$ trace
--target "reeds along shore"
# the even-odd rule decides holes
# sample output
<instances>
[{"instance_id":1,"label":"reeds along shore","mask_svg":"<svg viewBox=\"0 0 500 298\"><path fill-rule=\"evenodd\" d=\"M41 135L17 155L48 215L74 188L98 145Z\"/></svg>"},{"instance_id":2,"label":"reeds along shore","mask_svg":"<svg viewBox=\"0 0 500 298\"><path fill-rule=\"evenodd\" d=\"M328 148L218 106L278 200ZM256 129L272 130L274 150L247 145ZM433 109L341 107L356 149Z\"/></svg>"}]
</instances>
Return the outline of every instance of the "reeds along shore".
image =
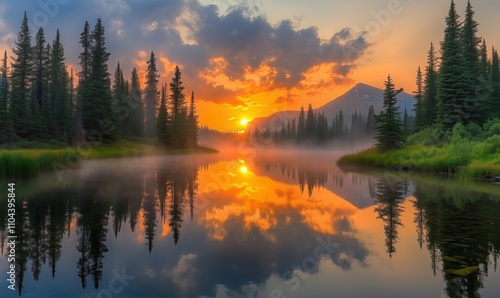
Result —
<instances>
[{"instance_id":1,"label":"reeds along shore","mask_svg":"<svg viewBox=\"0 0 500 298\"><path fill-rule=\"evenodd\" d=\"M74 161L80 159L80 156L75 149L60 149L56 150L48 149L29 149L21 149L17 150L0 150L0 178L27 178L36 177L38 174L46 172L52 172L57 170L57 165L64 164L70 161Z\"/></svg>"}]
</instances>

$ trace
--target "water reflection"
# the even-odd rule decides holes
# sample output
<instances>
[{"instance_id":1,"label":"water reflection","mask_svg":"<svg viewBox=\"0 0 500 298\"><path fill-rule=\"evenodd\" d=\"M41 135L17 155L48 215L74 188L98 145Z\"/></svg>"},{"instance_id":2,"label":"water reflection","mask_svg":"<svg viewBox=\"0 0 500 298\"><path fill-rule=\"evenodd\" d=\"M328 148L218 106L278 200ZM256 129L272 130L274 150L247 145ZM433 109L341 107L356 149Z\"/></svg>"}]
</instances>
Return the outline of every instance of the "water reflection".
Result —
<instances>
[{"instance_id":1,"label":"water reflection","mask_svg":"<svg viewBox=\"0 0 500 298\"><path fill-rule=\"evenodd\" d=\"M378 218L384 222L384 230L386 251L390 258L396 251L396 245L398 238L398 229L402 224L400 217L405 208L401 205L405 197L405 191L408 181L390 177L386 175L385 177L377 179L375 187L376 189L374 197L376 206L375 210L378 214Z\"/></svg>"},{"instance_id":2,"label":"water reflection","mask_svg":"<svg viewBox=\"0 0 500 298\"><path fill-rule=\"evenodd\" d=\"M98 161L70 175L62 182L52 184L38 181L18 181L19 194L24 200L16 205L17 243L16 260L18 293L23 296L52 297L57 287L59 296L73 297L95 295L108 286L116 266L124 266L135 278L120 295L127 297L159 297L168 293L169 297L270 297L278 292L287 297L321 297L342 296L361 297L376 293L386 297L409 297L432 296L443 289L447 297L494 297L487 294L500 290L500 286L488 282L488 276L499 277L496 272L500 243L500 191L492 186L465 185L435 178L411 177L411 181L393 173L348 173L336 168L335 159L322 156L283 155L278 156L259 156L254 160L237 160L218 162L213 158L166 158ZM1 253L6 255L6 204L0 204ZM420 286L407 283L413 275L418 275ZM386 285L391 282L402 286L401 292ZM444 284L435 283L434 276L443 278ZM0 261L0 270L7 267L6 259ZM372 285L365 288L358 284Z\"/></svg>"},{"instance_id":3,"label":"water reflection","mask_svg":"<svg viewBox=\"0 0 500 298\"><path fill-rule=\"evenodd\" d=\"M417 218L421 217L425 224L428 247L432 259L431 263L434 274L437 266L441 262L441 269L446 285L445 290L449 297L481 297L479 290L484 287L484 280L488 275L492 264L495 273L497 269L497 263L500 246L500 221L498 216L500 209L500 205L497 197L474 191L467 191L459 197L455 196L449 197L449 189L430 187L426 185L417 185L416 191L418 210ZM490 260L490 256L493 260L493 265Z\"/></svg>"}]
</instances>

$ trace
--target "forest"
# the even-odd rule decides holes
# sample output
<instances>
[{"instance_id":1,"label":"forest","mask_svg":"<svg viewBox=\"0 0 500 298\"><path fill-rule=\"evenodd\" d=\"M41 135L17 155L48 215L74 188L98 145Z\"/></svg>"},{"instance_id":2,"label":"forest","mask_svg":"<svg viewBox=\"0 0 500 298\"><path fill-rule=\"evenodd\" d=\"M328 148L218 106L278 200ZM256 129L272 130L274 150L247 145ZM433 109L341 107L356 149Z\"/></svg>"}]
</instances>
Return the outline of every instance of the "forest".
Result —
<instances>
[{"instance_id":1,"label":"forest","mask_svg":"<svg viewBox=\"0 0 500 298\"><path fill-rule=\"evenodd\" d=\"M467 5L464 21L460 20L455 4L452 0L448 15L439 57L431 42L425 74L418 66L416 78L414 130L409 136L398 114L396 96L402 89L397 90L390 75L385 83L384 100L384 109L376 118L376 147L341 159L339 163L344 165L351 164L451 173L468 178L478 178L495 181L495 175L500 174L500 160L498 156L500 145L500 110L496 107L500 106L500 72L498 51L493 47L489 57L486 41L478 36L478 24L474 19L474 11L469 1Z\"/></svg>"},{"instance_id":2,"label":"forest","mask_svg":"<svg viewBox=\"0 0 500 298\"><path fill-rule=\"evenodd\" d=\"M181 71L177 65L170 85L159 86L159 72L154 52L151 52L147 65L146 86L141 88L137 68L132 69L130 80L125 79L119 61L112 77L108 70L108 62L110 55L106 48L105 29L100 18L92 29L87 21L79 38L82 51L78 56L80 71L75 74L72 69L68 70L65 60L64 46L58 29L52 43L47 42L43 26L38 29L33 43L26 12L12 52L10 67L7 52L4 53L1 70L0 91L0 143L4 147L19 147L28 146L37 147L37 144L44 143L57 147L73 146L82 142L89 142L93 144L110 143L122 140L139 140L143 138L157 138L157 143L167 148L193 148L197 146L198 120L193 91L189 103L186 99Z\"/></svg>"}]
</instances>

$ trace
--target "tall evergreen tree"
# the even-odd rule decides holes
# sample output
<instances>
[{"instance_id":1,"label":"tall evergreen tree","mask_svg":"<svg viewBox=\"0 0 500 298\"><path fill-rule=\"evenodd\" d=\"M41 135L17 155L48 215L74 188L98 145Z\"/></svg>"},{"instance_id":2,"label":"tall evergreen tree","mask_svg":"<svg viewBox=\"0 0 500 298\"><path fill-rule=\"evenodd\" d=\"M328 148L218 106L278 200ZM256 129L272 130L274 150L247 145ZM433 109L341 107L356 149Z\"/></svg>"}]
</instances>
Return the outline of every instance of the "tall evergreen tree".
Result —
<instances>
[{"instance_id":1,"label":"tall evergreen tree","mask_svg":"<svg viewBox=\"0 0 500 298\"><path fill-rule=\"evenodd\" d=\"M76 107L76 93L74 79L74 74L72 67L68 76L67 84L68 98L68 110L69 116L68 120L69 122L66 127L68 134L68 143L75 143L76 134L75 136L76 120L77 116L76 115L77 110Z\"/></svg>"},{"instance_id":2,"label":"tall evergreen tree","mask_svg":"<svg viewBox=\"0 0 500 298\"><path fill-rule=\"evenodd\" d=\"M442 58L439 76L438 92L439 104L439 108L438 120L441 127L447 130L452 128L457 123L469 123L471 118L469 102L470 100L468 92L469 86L468 78L466 74L466 63L463 55L461 37L461 29L459 20L454 1L452 1L448 15L446 19L446 27L444 35L444 40L441 45Z\"/></svg>"},{"instance_id":3,"label":"tall evergreen tree","mask_svg":"<svg viewBox=\"0 0 500 298\"><path fill-rule=\"evenodd\" d=\"M31 133L34 138L44 138L48 137L47 130L45 126L45 122L42 116L43 105L48 101L48 85L50 61L51 52L47 50L47 47L51 47L46 43L43 27L40 27L36 35L35 41L35 45L33 49L34 61L34 76L32 90L32 103L30 107L32 114L31 118L33 130ZM50 128L54 129L54 125Z\"/></svg>"},{"instance_id":4,"label":"tall evergreen tree","mask_svg":"<svg viewBox=\"0 0 500 298\"><path fill-rule=\"evenodd\" d=\"M398 107L396 106L397 102L397 95L404 90L403 89L395 90L395 87L389 74L387 81L385 83L383 110L376 118L377 128L377 134L375 138L377 141L376 147L377 146L379 150L385 151L387 150L403 148L406 143L405 134L403 130L403 124L399 117Z\"/></svg>"},{"instance_id":5,"label":"tall evergreen tree","mask_svg":"<svg viewBox=\"0 0 500 298\"><path fill-rule=\"evenodd\" d=\"M187 136L185 128L187 123L187 110L184 92L184 88L179 67L176 65L174 76L170 84L170 95L172 106L172 133L173 145L176 147L186 147Z\"/></svg>"},{"instance_id":6,"label":"tall evergreen tree","mask_svg":"<svg viewBox=\"0 0 500 298\"><path fill-rule=\"evenodd\" d=\"M87 110L89 105L90 84L90 77L92 70L92 52L94 43L88 22L86 20L83 31L80 36L80 44L83 49L79 56L79 63L81 70L78 74L79 78L77 90L76 119L76 139L77 143L83 141L84 137L83 116L83 110Z\"/></svg>"},{"instance_id":7,"label":"tall evergreen tree","mask_svg":"<svg viewBox=\"0 0 500 298\"><path fill-rule=\"evenodd\" d=\"M69 130L72 119L71 112L70 114L68 99L69 101L68 86L68 76L65 63L64 50L60 37L60 32L57 30L55 39L52 46L52 53L50 59L50 73L49 96L49 101L51 104L53 111L54 118L56 123L58 137L62 140L67 143L69 142L70 136L73 132Z\"/></svg>"},{"instance_id":8,"label":"tall evergreen tree","mask_svg":"<svg viewBox=\"0 0 500 298\"><path fill-rule=\"evenodd\" d=\"M14 122L14 127L17 135L21 137L26 137L31 128L29 126L31 113L29 109L30 89L32 84L33 74L33 49L31 45L31 34L29 28L27 15L25 11L20 31L18 34L13 51L14 55L12 65L11 88L11 98L12 114Z\"/></svg>"},{"instance_id":9,"label":"tall evergreen tree","mask_svg":"<svg viewBox=\"0 0 500 298\"><path fill-rule=\"evenodd\" d=\"M102 133L102 138L104 142L110 142L116 140L118 135L118 120L113 110L112 103L111 83L110 81L107 63L110 54L107 52L105 42L105 29L100 18L98 19L92 34L93 45L92 54L91 71L88 84L89 91L83 109L83 125L86 131L92 131Z\"/></svg>"},{"instance_id":10,"label":"tall evergreen tree","mask_svg":"<svg viewBox=\"0 0 500 298\"><path fill-rule=\"evenodd\" d=\"M488 51L485 38L483 40L480 50L480 63L479 61L480 67L480 74L487 80L490 76L490 64L488 58Z\"/></svg>"},{"instance_id":11,"label":"tall evergreen tree","mask_svg":"<svg viewBox=\"0 0 500 298\"><path fill-rule=\"evenodd\" d=\"M367 118L366 130L368 135L372 135L374 134L376 130L375 115L374 106L372 105L370 105Z\"/></svg>"},{"instance_id":12,"label":"tall evergreen tree","mask_svg":"<svg viewBox=\"0 0 500 298\"><path fill-rule=\"evenodd\" d=\"M493 88L493 92L491 96L490 102L490 106L494 107L492 116L500 118L500 111L498 108L500 105L500 73L499 56L497 50L493 48L492 52L491 67L491 81Z\"/></svg>"},{"instance_id":13,"label":"tall evergreen tree","mask_svg":"<svg viewBox=\"0 0 500 298\"><path fill-rule=\"evenodd\" d=\"M194 92L192 92L191 97L189 110L188 117L188 147L193 148L197 146L198 144L198 129L199 131L198 122L198 117L196 109L195 98Z\"/></svg>"},{"instance_id":14,"label":"tall evergreen tree","mask_svg":"<svg viewBox=\"0 0 500 298\"><path fill-rule=\"evenodd\" d=\"M145 137L154 137L155 133L156 114L158 93L157 86L159 79L158 70L156 64L157 60L153 51L151 54L148 63L146 79L145 100L145 109L146 107L145 116Z\"/></svg>"},{"instance_id":15,"label":"tall evergreen tree","mask_svg":"<svg viewBox=\"0 0 500 298\"><path fill-rule=\"evenodd\" d=\"M46 81L48 68L47 68L49 57L48 53L46 51L46 41L43 27L40 27L36 35L36 40L35 45L33 50L34 52L34 81L33 83L34 93L38 111L41 111L42 107L42 103L46 100L47 94L46 85Z\"/></svg>"},{"instance_id":16,"label":"tall evergreen tree","mask_svg":"<svg viewBox=\"0 0 500 298\"><path fill-rule=\"evenodd\" d=\"M167 121L168 118L166 102L166 93L165 86L162 86L161 93L161 103L159 108L157 120L156 125L156 134L158 139L158 143L163 146L167 146L169 142L169 135Z\"/></svg>"},{"instance_id":17,"label":"tall evergreen tree","mask_svg":"<svg viewBox=\"0 0 500 298\"><path fill-rule=\"evenodd\" d=\"M8 71L7 60L7 53L5 50L4 55L2 62L0 84L0 144L7 142L12 142L17 139L15 134L11 112L11 108L9 102L9 87L7 75Z\"/></svg>"},{"instance_id":18,"label":"tall evergreen tree","mask_svg":"<svg viewBox=\"0 0 500 298\"><path fill-rule=\"evenodd\" d=\"M131 103L130 118L129 116L130 121L131 133L133 137L141 138L144 134L144 108L142 98L142 93L138 73L136 68L134 66L131 76L131 86L130 95Z\"/></svg>"},{"instance_id":19,"label":"tall evergreen tree","mask_svg":"<svg viewBox=\"0 0 500 298\"><path fill-rule=\"evenodd\" d=\"M415 101L414 109L415 117L415 131L420 131L425 125L425 117L424 113L425 113L423 105L424 90L422 73L419 65L417 72L416 79L416 85L417 89L414 93Z\"/></svg>"},{"instance_id":20,"label":"tall evergreen tree","mask_svg":"<svg viewBox=\"0 0 500 298\"><path fill-rule=\"evenodd\" d=\"M468 1L465 16L465 20L463 24L461 32L462 54L465 61L465 70L463 74L467 83L465 91L467 96L464 108L465 120L466 123L473 121L480 123L484 121L485 115L481 115L477 112L480 105L479 101L480 97L476 96L479 94L481 86L480 81L481 76L480 65L480 58L479 47L482 39L477 36L478 28L478 24L474 19L474 12L470 1Z\"/></svg>"},{"instance_id":21,"label":"tall evergreen tree","mask_svg":"<svg viewBox=\"0 0 500 298\"><path fill-rule=\"evenodd\" d=\"M409 134L410 130L411 130L410 121L410 120L406 107L405 108L403 115L403 130L405 134Z\"/></svg>"},{"instance_id":22,"label":"tall evergreen tree","mask_svg":"<svg viewBox=\"0 0 500 298\"><path fill-rule=\"evenodd\" d=\"M311 104L309 104L306 118L305 129L305 134L307 139L310 140L311 137L314 136L316 129L316 122L314 112Z\"/></svg>"},{"instance_id":23,"label":"tall evergreen tree","mask_svg":"<svg viewBox=\"0 0 500 298\"><path fill-rule=\"evenodd\" d=\"M437 100L438 86L437 59L434 46L431 42L428 53L428 57L424 82L423 110L425 111L425 119L424 124L430 126L435 122L437 118L437 112L438 98Z\"/></svg>"},{"instance_id":24,"label":"tall evergreen tree","mask_svg":"<svg viewBox=\"0 0 500 298\"><path fill-rule=\"evenodd\" d=\"M116 118L120 120L119 123L120 128L121 136L129 136L129 131L130 129L127 124L127 120L130 114L128 110L127 103L127 92L128 92L126 84L121 67L119 61L115 70L113 84L112 88L113 100L113 110Z\"/></svg>"},{"instance_id":25,"label":"tall evergreen tree","mask_svg":"<svg viewBox=\"0 0 500 298\"><path fill-rule=\"evenodd\" d=\"M297 138L298 142L302 142L305 137L305 114L304 109L301 105L301 107L298 120L297 133Z\"/></svg>"},{"instance_id":26,"label":"tall evergreen tree","mask_svg":"<svg viewBox=\"0 0 500 298\"><path fill-rule=\"evenodd\" d=\"M336 123L337 131L336 136L339 137L343 137L345 132L344 125L345 127L345 122L343 112L341 109L338 114L338 115Z\"/></svg>"},{"instance_id":27,"label":"tall evergreen tree","mask_svg":"<svg viewBox=\"0 0 500 298\"><path fill-rule=\"evenodd\" d=\"M494 118L496 115L496 108L492 99L493 98L494 88L491 79L491 67L490 62L488 58L488 54L487 49L486 42L483 38L479 52L479 69L477 89L477 101L478 107L476 120L479 124L488 119Z\"/></svg>"}]
</instances>

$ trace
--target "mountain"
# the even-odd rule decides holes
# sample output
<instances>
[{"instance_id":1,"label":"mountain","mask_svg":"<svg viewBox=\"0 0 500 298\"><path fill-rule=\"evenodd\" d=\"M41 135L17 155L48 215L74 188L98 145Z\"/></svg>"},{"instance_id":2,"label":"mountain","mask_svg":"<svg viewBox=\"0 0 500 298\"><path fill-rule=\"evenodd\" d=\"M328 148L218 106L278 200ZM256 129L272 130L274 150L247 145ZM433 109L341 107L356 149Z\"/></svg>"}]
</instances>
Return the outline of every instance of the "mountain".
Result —
<instances>
[{"instance_id":1,"label":"mountain","mask_svg":"<svg viewBox=\"0 0 500 298\"><path fill-rule=\"evenodd\" d=\"M335 115L342 109L346 124L350 125L351 115L356 111L360 114L366 117L370 105L374 106L376 115L382 110L383 104L383 96L384 90L361 83L359 83L344 94L314 110L318 112L324 112L330 124ZM280 111L269 116L254 119L249 125L250 132L256 127L259 129L264 129L268 127L272 130L280 129L282 124L292 120L298 118L299 111ZM403 114L405 107L409 115L413 115L413 106L415 101L413 96L407 93L403 92L397 96L398 100L398 106ZM307 114L307 103L305 103L304 108Z\"/></svg>"}]
</instances>

